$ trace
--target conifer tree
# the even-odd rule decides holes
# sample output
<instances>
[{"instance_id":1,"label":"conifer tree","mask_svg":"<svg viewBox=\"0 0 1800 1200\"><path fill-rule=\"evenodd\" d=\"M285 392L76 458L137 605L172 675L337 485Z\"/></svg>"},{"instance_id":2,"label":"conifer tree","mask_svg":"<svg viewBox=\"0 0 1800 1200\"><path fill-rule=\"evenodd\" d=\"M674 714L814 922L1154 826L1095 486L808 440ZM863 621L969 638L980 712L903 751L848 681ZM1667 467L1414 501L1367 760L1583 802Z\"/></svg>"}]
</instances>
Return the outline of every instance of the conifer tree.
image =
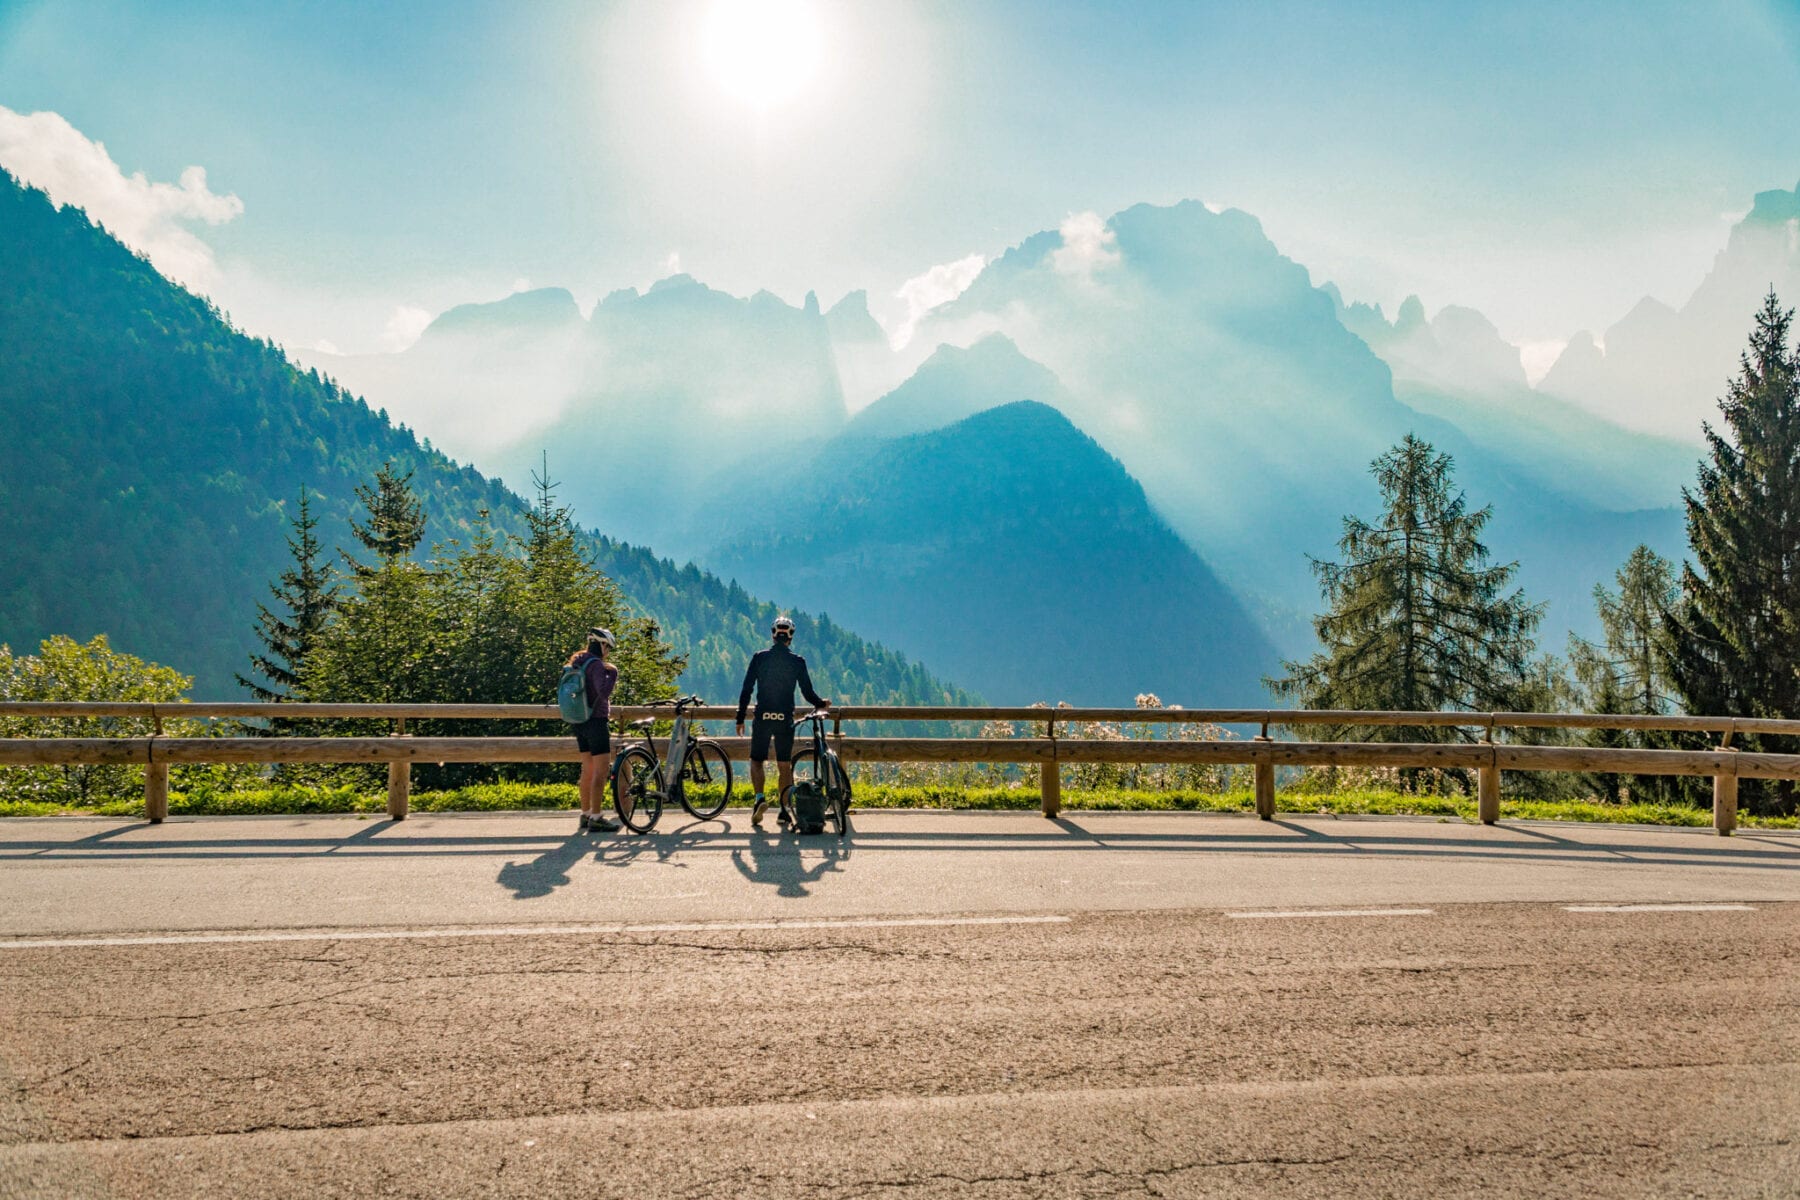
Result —
<instances>
[{"instance_id":1,"label":"conifer tree","mask_svg":"<svg viewBox=\"0 0 1800 1200\"><path fill-rule=\"evenodd\" d=\"M1522 699L1532 676L1533 634L1544 610L1510 587L1517 563L1491 565L1479 535L1491 517L1491 506L1472 512L1453 485L1453 460L1411 434L1370 465L1383 496L1384 510L1376 522L1346 516L1340 546L1343 562L1312 561L1328 610L1313 619L1323 650L1305 662L1284 662L1286 677L1264 681L1274 694L1307 708L1429 711L1507 708ZM1365 735L1379 740L1434 741L1454 736L1454 731L1435 727L1387 727ZM1365 736L1348 728L1331 731L1328 736Z\"/></svg>"},{"instance_id":2,"label":"conifer tree","mask_svg":"<svg viewBox=\"0 0 1800 1200\"><path fill-rule=\"evenodd\" d=\"M356 491L366 510L363 520L351 519L352 531L363 547L377 555L375 564L366 564L339 550L352 569L354 587L337 605L336 618L315 649L308 694L315 699L351 702L427 702L442 698L428 668L436 664L434 649L439 623L429 569L408 557L422 538L425 524L421 503L410 488L411 473L399 475L390 460L377 473L374 487L359 485Z\"/></svg>"},{"instance_id":3,"label":"conifer tree","mask_svg":"<svg viewBox=\"0 0 1800 1200\"><path fill-rule=\"evenodd\" d=\"M352 531L364 548L374 553L383 566L413 552L423 539L425 526L422 504L411 488L412 470L399 475L392 460L388 460L377 472L374 486L359 485L355 492L366 508L366 520L352 520ZM357 565L358 572L368 569Z\"/></svg>"},{"instance_id":4,"label":"conifer tree","mask_svg":"<svg viewBox=\"0 0 1800 1200\"><path fill-rule=\"evenodd\" d=\"M1637 546L1615 575L1617 593L1598 583L1593 593L1604 636L1599 644L1571 636L1571 659L1582 705L1593 714L1661 715L1675 707L1674 686L1669 674L1670 645L1666 617L1680 596L1672 564L1643 545ZM1663 748L1668 740L1649 731L1593 730L1584 739L1587 745L1604 748ZM1680 789L1668 776L1628 777L1633 799L1665 802ZM1596 772L1587 783L1608 802L1622 801L1626 777Z\"/></svg>"},{"instance_id":5,"label":"conifer tree","mask_svg":"<svg viewBox=\"0 0 1800 1200\"><path fill-rule=\"evenodd\" d=\"M238 681L260 701L275 702L299 696L306 664L326 626L337 598L336 573L322 555L307 489L303 484L287 542L293 562L269 588L277 608L258 603L256 636L265 649L250 656L254 677L237 675Z\"/></svg>"},{"instance_id":6,"label":"conifer tree","mask_svg":"<svg viewBox=\"0 0 1800 1200\"><path fill-rule=\"evenodd\" d=\"M1592 591L1604 636L1599 644L1572 637L1571 646L1578 680L1585 689L1607 693L1618 706L1610 712L1661 715L1674 707L1674 686L1669 674L1669 647L1665 616L1680 599L1672 565L1645 545L1638 545L1615 575L1617 593L1598 583Z\"/></svg>"},{"instance_id":7,"label":"conifer tree","mask_svg":"<svg viewBox=\"0 0 1800 1200\"><path fill-rule=\"evenodd\" d=\"M1793 310L1784 310L1771 290L1760 309L1737 375L1719 404L1726 428L1704 427L1709 459L1702 461L1695 489L1683 489L1692 559L1682 571L1680 604L1670 618L1671 675L1677 692L1690 713L1787 718L1800 716L1800 497L1800 362L1792 348ZM1795 794L1792 782L1746 783L1744 801L1790 811ZM1751 739L1749 744L1776 749L1773 739Z\"/></svg>"}]
</instances>

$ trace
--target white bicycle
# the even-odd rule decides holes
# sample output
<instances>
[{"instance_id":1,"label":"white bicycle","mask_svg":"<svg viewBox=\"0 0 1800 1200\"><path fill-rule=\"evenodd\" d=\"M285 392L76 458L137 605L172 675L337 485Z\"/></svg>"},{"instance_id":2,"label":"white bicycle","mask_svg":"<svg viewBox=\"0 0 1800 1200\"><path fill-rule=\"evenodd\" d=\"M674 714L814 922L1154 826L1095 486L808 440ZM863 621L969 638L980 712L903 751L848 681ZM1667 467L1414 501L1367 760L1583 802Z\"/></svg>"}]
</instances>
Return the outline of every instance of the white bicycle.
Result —
<instances>
[{"instance_id":1,"label":"white bicycle","mask_svg":"<svg viewBox=\"0 0 1800 1200\"><path fill-rule=\"evenodd\" d=\"M666 798L680 803L695 819L712 820L726 808L732 797L733 778L730 761L721 747L711 739L694 736L686 708L704 705L703 699L692 695L671 700L653 701L653 706L669 706L675 709L667 762L674 768L665 775L665 761L659 757L651 731L656 718L645 718L631 722L630 728L642 731L645 743L624 748L613 761L609 782L616 812L624 825L634 833L647 833L657 824Z\"/></svg>"}]
</instances>

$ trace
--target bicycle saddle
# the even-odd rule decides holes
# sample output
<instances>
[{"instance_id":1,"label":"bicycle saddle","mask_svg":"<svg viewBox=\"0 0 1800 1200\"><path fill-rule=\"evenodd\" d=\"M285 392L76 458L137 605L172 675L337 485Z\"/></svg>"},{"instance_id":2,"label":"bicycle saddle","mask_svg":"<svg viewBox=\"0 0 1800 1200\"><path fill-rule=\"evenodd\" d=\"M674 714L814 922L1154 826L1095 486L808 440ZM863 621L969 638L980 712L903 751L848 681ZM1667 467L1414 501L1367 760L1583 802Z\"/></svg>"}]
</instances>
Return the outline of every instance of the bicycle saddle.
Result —
<instances>
[{"instance_id":1,"label":"bicycle saddle","mask_svg":"<svg viewBox=\"0 0 1800 1200\"><path fill-rule=\"evenodd\" d=\"M631 721L629 727L636 728L648 728L655 723L655 719L647 717Z\"/></svg>"}]
</instances>

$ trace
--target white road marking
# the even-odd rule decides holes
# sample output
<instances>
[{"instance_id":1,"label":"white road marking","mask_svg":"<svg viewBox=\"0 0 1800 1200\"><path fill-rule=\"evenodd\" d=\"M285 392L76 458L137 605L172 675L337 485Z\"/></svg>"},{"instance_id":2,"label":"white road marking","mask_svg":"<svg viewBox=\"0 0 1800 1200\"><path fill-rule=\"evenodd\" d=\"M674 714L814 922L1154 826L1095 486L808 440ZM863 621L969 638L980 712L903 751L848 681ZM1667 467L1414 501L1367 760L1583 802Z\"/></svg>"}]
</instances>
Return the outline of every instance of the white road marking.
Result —
<instances>
[{"instance_id":1,"label":"white road marking","mask_svg":"<svg viewBox=\"0 0 1800 1200\"><path fill-rule=\"evenodd\" d=\"M1563 905L1565 911L1581 913L1679 912L1742 911L1756 911L1752 905L1732 903L1642 903L1614 905Z\"/></svg>"},{"instance_id":2,"label":"white road marking","mask_svg":"<svg viewBox=\"0 0 1800 1200\"><path fill-rule=\"evenodd\" d=\"M1434 915L1434 910L1427 908L1384 908L1378 909L1287 910L1283 911L1257 911L1227 912L1226 916L1239 919L1274 918L1355 917L1370 917Z\"/></svg>"},{"instance_id":3,"label":"white road marking","mask_svg":"<svg viewBox=\"0 0 1800 1200\"><path fill-rule=\"evenodd\" d=\"M352 930L223 934L183 934L49 939L45 938L0 940L0 949L60 948L255 943L303 941L435 939L587 934L695 933L764 930L796 930L1056 924L1073 921L1066 915L1017 916L817 920L774 920L721 923L587 924L388 930Z\"/></svg>"}]
</instances>

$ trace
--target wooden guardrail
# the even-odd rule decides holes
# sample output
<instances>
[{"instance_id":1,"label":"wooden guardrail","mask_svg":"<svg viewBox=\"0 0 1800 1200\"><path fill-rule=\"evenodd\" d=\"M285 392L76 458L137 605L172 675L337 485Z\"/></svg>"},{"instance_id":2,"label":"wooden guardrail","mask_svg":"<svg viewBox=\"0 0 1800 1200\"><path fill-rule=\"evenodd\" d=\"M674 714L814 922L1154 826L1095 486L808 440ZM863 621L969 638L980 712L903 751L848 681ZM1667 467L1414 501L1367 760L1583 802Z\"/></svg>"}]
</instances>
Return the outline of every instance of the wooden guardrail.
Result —
<instances>
[{"instance_id":1,"label":"wooden guardrail","mask_svg":"<svg viewBox=\"0 0 1800 1200\"><path fill-rule=\"evenodd\" d=\"M1044 814L1060 812L1060 765L1066 761L1251 765L1256 812L1264 819L1273 818L1276 766L1363 766L1475 770L1478 817L1487 825L1499 820L1500 771L1572 771L1713 777L1713 827L1723 836L1735 829L1739 778L1800 779L1800 755L1745 753L1730 747L1733 735L1755 733L1800 735L1800 721L1680 715L1656 716L1521 713L1385 712L1336 710L846 706L832 709L834 747L847 762L964 762L1038 764ZM579 755L568 737L415 737L404 735L406 719L559 720L554 706L494 704L336 704L3 702L0 717L57 718L125 718L151 721L156 732L149 737L0 739L0 765L100 763L143 765L146 772L146 812L152 823L167 817L169 765L187 763L388 763L390 815L399 820L407 814L412 762L574 762ZM392 720L396 737L162 737L162 721L179 718ZM1493 741L1495 729L1578 728L1719 733L1721 743L1713 750L1647 750L1521 745ZM1347 725L1449 727L1483 731L1481 739L1456 744L1274 741L1268 729ZM964 738L844 737L843 721L1023 721L1045 725L1044 737ZM1242 724L1260 726L1258 735L1244 740L1110 740L1058 737L1056 727L1097 722ZM670 714L667 707L620 706L612 714L623 721ZM687 710L696 719L732 720L736 709L713 706ZM747 738L716 739L735 761L748 756Z\"/></svg>"}]
</instances>

